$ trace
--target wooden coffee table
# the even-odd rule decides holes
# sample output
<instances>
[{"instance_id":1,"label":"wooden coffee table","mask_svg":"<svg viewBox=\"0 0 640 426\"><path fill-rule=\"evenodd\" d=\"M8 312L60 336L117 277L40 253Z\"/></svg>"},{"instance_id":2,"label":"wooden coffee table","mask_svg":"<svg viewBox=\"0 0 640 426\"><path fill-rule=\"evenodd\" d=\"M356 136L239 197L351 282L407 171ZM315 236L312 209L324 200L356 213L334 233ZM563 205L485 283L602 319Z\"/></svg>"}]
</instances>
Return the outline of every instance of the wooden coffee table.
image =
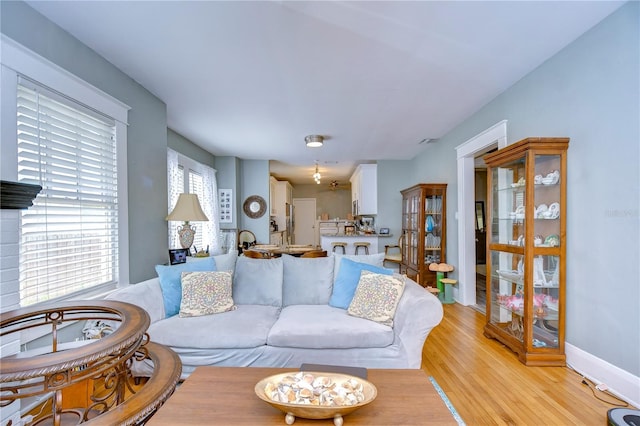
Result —
<instances>
[{"instance_id":1,"label":"wooden coffee table","mask_svg":"<svg viewBox=\"0 0 640 426\"><path fill-rule=\"evenodd\" d=\"M169 425L286 425L283 413L258 398L254 391L255 384L263 378L279 373L297 370L274 368L198 367L146 424L150 426ZM365 425L370 426L445 424L450 425L458 425L452 415L436 391L423 370L369 369L367 379L377 387L378 395L372 403L344 417L345 426ZM334 425L332 420L311 420L296 418L294 425Z\"/></svg>"}]
</instances>

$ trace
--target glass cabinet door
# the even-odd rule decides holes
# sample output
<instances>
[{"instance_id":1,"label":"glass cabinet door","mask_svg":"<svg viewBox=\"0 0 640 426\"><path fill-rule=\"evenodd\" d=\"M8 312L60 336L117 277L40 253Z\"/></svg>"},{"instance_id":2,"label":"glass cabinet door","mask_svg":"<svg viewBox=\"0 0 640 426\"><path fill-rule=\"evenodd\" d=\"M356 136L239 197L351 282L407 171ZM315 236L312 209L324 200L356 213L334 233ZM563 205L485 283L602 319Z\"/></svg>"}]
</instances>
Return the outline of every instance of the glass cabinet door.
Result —
<instances>
[{"instance_id":1,"label":"glass cabinet door","mask_svg":"<svg viewBox=\"0 0 640 426\"><path fill-rule=\"evenodd\" d=\"M443 203L442 196L434 195L425 198L425 222L424 227L425 231L424 242L424 254L425 258L424 260L426 264L435 263L441 263L441 258L440 253L441 249L442 229L442 216Z\"/></svg>"},{"instance_id":2,"label":"glass cabinet door","mask_svg":"<svg viewBox=\"0 0 640 426\"><path fill-rule=\"evenodd\" d=\"M503 330L522 342L524 336L524 309L525 305L524 276L524 255L506 252L492 251L490 259L491 265L491 281L490 285L491 293L491 301L490 323Z\"/></svg>"},{"instance_id":3,"label":"glass cabinet door","mask_svg":"<svg viewBox=\"0 0 640 426\"><path fill-rule=\"evenodd\" d=\"M560 243L560 220L561 210L565 207L560 205L561 197L560 172L560 155L535 155L534 196L535 200L533 213L534 221L534 247L559 247Z\"/></svg>"},{"instance_id":4,"label":"glass cabinet door","mask_svg":"<svg viewBox=\"0 0 640 426\"><path fill-rule=\"evenodd\" d=\"M492 215L493 221L490 243L505 244L516 246L524 246L526 210L525 196L526 192L525 163L525 157L517 160L500 167L492 168L492 180L494 188L492 192Z\"/></svg>"},{"instance_id":5,"label":"glass cabinet door","mask_svg":"<svg viewBox=\"0 0 640 426\"><path fill-rule=\"evenodd\" d=\"M533 296L530 302L533 321L532 324L532 340L530 343L532 348L558 348L559 293L559 256L535 256L533 264Z\"/></svg>"}]
</instances>

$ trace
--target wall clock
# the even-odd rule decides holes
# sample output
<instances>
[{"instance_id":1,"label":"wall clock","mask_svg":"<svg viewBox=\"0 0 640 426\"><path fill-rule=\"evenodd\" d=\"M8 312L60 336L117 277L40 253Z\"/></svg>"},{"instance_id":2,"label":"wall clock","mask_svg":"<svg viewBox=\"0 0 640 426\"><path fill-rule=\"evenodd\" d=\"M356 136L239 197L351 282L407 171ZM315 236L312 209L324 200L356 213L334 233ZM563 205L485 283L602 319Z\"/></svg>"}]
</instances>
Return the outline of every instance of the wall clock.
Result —
<instances>
[{"instance_id":1,"label":"wall clock","mask_svg":"<svg viewBox=\"0 0 640 426\"><path fill-rule=\"evenodd\" d=\"M261 197L257 195L252 195L247 198L244 202L243 207L244 213L249 217L254 219L259 218L265 214L266 210L266 204L265 200Z\"/></svg>"}]
</instances>

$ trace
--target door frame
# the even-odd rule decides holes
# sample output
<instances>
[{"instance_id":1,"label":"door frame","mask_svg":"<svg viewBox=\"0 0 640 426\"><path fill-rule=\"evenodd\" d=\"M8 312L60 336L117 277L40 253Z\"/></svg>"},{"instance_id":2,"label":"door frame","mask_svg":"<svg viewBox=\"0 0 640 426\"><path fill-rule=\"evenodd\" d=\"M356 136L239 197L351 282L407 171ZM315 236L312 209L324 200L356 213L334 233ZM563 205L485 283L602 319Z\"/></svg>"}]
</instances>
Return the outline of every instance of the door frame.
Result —
<instances>
[{"instance_id":1,"label":"door frame","mask_svg":"<svg viewBox=\"0 0 640 426\"><path fill-rule=\"evenodd\" d=\"M479 154L488 150L497 144L498 148L504 148L507 144L507 120L502 120L494 125L455 148L457 152L458 206L458 273L459 289L454 289L453 296L456 301L466 306L476 304L475 250L475 157Z\"/></svg>"}]
</instances>

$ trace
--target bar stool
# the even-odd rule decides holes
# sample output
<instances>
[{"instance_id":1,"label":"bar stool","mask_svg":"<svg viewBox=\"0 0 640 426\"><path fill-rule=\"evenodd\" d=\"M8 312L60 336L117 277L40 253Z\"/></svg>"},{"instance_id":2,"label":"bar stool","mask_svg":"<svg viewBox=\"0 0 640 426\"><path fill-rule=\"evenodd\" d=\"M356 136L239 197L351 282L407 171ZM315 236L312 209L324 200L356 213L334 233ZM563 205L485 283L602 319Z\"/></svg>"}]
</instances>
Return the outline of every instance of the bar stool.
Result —
<instances>
[{"instance_id":1,"label":"bar stool","mask_svg":"<svg viewBox=\"0 0 640 426\"><path fill-rule=\"evenodd\" d=\"M346 254L346 249L347 243L343 242L332 242L332 252L335 252L337 248L341 248L342 250L342 254Z\"/></svg>"},{"instance_id":2,"label":"bar stool","mask_svg":"<svg viewBox=\"0 0 640 426\"><path fill-rule=\"evenodd\" d=\"M358 250L361 248L364 248L365 254L369 255L369 248L368 250L370 243L368 242L355 242L354 245L355 249L354 251L356 255L358 254Z\"/></svg>"}]
</instances>

